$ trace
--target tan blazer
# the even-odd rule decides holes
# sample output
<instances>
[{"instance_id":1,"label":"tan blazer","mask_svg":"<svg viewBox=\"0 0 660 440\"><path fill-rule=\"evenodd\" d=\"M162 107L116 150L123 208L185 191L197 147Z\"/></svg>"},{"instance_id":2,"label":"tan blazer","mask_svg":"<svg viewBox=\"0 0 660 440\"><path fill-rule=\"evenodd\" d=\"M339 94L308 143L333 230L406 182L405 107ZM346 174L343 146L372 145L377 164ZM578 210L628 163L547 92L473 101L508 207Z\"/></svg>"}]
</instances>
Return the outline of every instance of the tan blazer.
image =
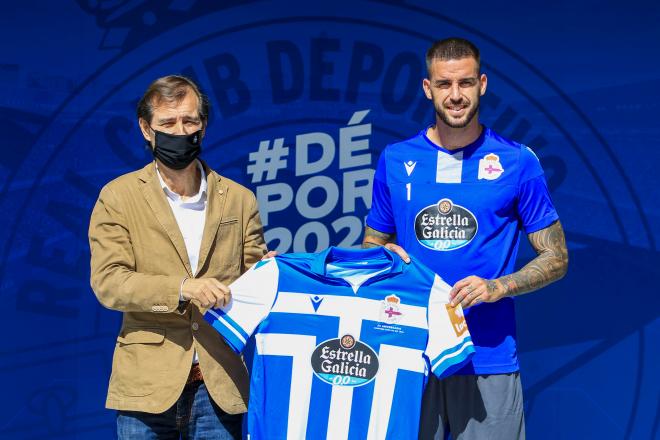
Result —
<instances>
[{"instance_id":1,"label":"tan blazer","mask_svg":"<svg viewBox=\"0 0 660 440\"><path fill-rule=\"evenodd\" d=\"M179 302L179 288L184 277L213 277L226 284L231 283L265 254L266 250L255 195L244 187L215 173L204 164L208 182L206 220L201 244L197 274L192 274L184 241L156 173L155 164L151 163L142 169L116 178L102 189L91 216L89 231L91 254L91 287L104 307L123 312L123 322L116 344L106 406L115 409L160 413L172 406L180 396L190 371L194 349L198 352L199 361L205 383L212 398L225 412L233 414L246 411L248 395L248 376L243 362L226 344L219 334L202 317L203 312L195 303Z\"/></svg>"}]
</instances>

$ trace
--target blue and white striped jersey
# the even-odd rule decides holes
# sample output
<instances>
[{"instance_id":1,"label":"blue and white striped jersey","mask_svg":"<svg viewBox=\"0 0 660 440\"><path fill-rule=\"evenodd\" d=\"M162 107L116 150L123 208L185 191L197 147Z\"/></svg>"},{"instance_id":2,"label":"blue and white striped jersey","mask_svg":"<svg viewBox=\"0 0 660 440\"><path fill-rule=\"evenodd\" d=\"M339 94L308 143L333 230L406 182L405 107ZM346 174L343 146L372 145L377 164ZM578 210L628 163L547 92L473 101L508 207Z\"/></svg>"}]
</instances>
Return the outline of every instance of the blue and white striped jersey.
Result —
<instances>
[{"instance_id":1,"label":"blue and white striped jersey","mask_svg":"<svg viewBox=\"0 0 660 440\"><path fill-rule=\"evenodd\" d=\"M248 339L254 334L256 348L252 366L247 428L249 439L302 439L306 438L355 439L416 438L423 389L428 371L443 378L461 367L472 355L474 349L461 309L448 306L449 286L437 275L416 261L406 264L397 256L382 248L355 250L330 248L318 254L289 254L259 262L231 285L232 300L223 310L209 310L204 316L236 352L242 351Z\"/></svg>"}]
</instances>

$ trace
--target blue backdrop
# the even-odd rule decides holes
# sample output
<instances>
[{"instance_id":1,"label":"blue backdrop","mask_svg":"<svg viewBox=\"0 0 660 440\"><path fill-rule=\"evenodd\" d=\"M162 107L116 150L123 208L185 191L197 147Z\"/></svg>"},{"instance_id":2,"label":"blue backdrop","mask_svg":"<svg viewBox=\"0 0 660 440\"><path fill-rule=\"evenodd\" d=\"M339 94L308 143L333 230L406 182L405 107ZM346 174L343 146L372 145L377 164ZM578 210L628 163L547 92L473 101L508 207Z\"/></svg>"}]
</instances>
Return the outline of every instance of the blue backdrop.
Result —
<instances>
[{"instance_id":1,"label":"blue backdrop","mask_svg":"<svg viewBox=\"0 0 660 440\"><path fill-rule=\"evenodd\" d=\"M490 88L482 103L482 120L507 136L532 146L540 157L567 234L572 262L565 280L516 301L528 434L531 439L657 439L660 420L659 338L660 197L660 129L658 125L660 13L654 1L557 1L545 7L518 0L468 4L464 2L370 1L301 2L93 0L27 1L2 4L0 75L0 288L5 314L0 324L5 340L0 349L2 384L0 438L113 438L114 413L103 408L120 313L101 309L90 288L87 230L90 211L103 183L149 162L134 116L136 101L151 80L171 72L193 76L209 94L213 110L202 156L212 167L257 191L270 248L313 251L329 245L359 245L363 221L371 202L370 185L378 154L387 143L411 136L433 120L433 110L422 94L423 54L433 40L453 35L467 37L479 45ZM521 249L520 262L533 256L528 246Z\"/></svg>"}]
</instances>

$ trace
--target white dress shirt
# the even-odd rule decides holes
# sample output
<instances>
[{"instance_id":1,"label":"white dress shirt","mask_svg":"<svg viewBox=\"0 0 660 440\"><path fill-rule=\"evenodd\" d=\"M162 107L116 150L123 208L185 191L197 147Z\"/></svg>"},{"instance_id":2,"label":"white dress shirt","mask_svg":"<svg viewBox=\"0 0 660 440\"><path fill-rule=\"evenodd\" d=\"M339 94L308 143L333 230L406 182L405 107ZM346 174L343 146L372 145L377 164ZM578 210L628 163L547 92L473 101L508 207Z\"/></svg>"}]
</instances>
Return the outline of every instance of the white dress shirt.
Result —
<instances>
[{"instance_id":1,"label":"white dress shirt","mask_svg":"<svg viewBox=\"0 0 660 440\"><path fill-rule=\"evenodd\" d=\"M197 165L201 175L200 186L197 193L184 201L180 195L172 191L166 184L162 178L157 166L156 167L158 177L162 188L166 196L184 240L185 245L193 275L197 274L197 269L201 244L205 223L205 219L207 204L207 184L206 175L200 162L197 159ZM198 363L198 356L195 349L193 363ZM182 292L180 289L180 300L183 300Z\"/></svg>"},{"instance_id":2,"label":"white dress shirt","mask_svg":"<svg viewBox=\"0 0 660 440\"><path fill-rule=\"evenodd\" d=\"M166 184L157 168L157 172L160 183L166 196L184 240L185 245L193 275L197 272L198 261L205 221L207 202L207 182L205 173L201 163L197 161L198 168L201 174L200 186L197 193L184 201L180 195L172 191Z\"/></svg>"}]
</instances>

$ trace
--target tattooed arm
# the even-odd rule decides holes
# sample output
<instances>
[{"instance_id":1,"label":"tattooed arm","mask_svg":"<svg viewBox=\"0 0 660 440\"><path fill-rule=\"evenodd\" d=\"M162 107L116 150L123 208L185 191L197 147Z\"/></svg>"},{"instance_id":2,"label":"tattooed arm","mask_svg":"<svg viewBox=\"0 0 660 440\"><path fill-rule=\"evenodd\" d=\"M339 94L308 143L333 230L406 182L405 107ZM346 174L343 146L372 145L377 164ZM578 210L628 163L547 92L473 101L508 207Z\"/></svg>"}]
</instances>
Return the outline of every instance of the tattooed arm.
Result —
<instances>
[{"instance_id":1,"label":"tattooed arm","mask_svg":"<svg viewBox=\"0 0 660 440\"><path fill-rule=\"evenodd\" d=\"M561 278L566 274L568 265L568 254L563 230L559 221L557 221L548 227L528 235L529 240L538 256L518 271L512 274L504 276L496 280L499 289L503 291L503 296L513 296L537 290Z\"/></svg>"},{"instance_id":2,"label":"tattooed arm","mask_svg":"<svg viewBox=\"0 0 660 440\"><path fill-rule=\"evenodd\" d=\"M404 262L408 263L410 262L410 258L404 249L394 243L396 239L396 234L392 233L386 233L378 231L366 225L364 237L362 244L362 248L371 248L380 246L384 246L388 249L396 253Z\"/></svg>"},{"instance_id":3,"label":"tattooed arm","mask_svg":"<svg viewBox=\"0 0 660 440\"><path fill-rule=\"evenodd\" d=\"M460 303L464 308L482 302L493 302L507 296L515 296L537 290L563 277L566 273L568 265L568 254L566 246L564 233L560 222L557 221L544 229L528 234L528 238L537 255L534 259L518 271L494 280L486 280L476 276L469 276L455 284L450 294L453 306Z\"/></svg>"},{"instance_id":4,"label":"tattooed arm","mask_svg":"<svg viewBox=\"0 0 660 440\"><path fill-rule=\"evenodd\" d=\"M365 229L364 238L362 244L362 248L371 248L379 246L383 246L388 243L393 243L396 238L396 234L392 233L392 234L378 231L366 225Z\"/></svg>"}]
</instances>

